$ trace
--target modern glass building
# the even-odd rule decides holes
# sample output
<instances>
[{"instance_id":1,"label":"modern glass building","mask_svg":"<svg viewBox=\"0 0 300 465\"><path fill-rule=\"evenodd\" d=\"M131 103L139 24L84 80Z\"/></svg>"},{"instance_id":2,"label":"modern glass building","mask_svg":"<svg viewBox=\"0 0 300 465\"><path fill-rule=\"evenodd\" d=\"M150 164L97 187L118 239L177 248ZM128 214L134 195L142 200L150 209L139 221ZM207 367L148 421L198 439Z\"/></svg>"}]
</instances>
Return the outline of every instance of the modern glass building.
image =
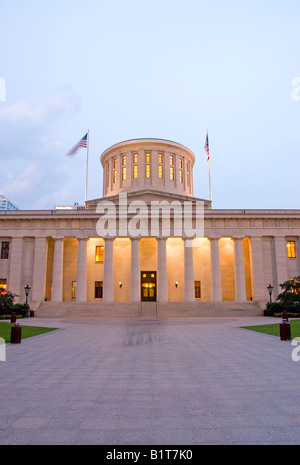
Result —
<instances>
[{"instance_id":1,"label":"modern glass building","mask_svg":"<svg viewBox=\"0 0 300 465\"><path fill-rule=\"evenodd\" d=\"M2 195L0 195L0 210L19 210L8 198Z\"/></svg>"}]
</instances>

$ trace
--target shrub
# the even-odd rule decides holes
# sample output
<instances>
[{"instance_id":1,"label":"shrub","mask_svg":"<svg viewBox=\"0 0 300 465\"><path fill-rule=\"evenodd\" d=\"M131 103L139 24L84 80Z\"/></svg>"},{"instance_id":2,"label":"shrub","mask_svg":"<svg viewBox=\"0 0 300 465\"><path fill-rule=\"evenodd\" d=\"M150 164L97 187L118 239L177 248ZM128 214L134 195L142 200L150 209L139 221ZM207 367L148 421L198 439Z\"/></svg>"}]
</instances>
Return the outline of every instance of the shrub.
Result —
<instances>
[{"instance_id":1,"label":"shrub","mask_svg":"<svg viewBox=\"0 0 300 465\"><path fill-rule=\"evenodd\" d=\"M6 316L11 316L13 312L14 313L23 317L24 317L28 316L29 308L28 304L24 304L18 303L19 304L14 304L14 300L16 296L17 295L12 293L8 291L5 293L0 293L0 314L3 318L4 314Z\"/></svg>"}]
</instances>

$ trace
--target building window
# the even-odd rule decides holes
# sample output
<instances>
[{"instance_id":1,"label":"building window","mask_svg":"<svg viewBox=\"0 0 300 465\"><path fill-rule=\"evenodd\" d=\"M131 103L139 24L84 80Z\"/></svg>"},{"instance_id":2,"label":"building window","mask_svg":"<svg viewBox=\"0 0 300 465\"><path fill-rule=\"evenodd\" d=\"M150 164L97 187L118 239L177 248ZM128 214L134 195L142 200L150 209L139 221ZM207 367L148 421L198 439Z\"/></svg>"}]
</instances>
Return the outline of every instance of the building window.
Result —
<instances>
[{"instance_id":1,"label":"building window","mask_svg":"<svg viewBox=\"0 0 300 465\"><path fill-rule=\"evenodd\" d=\"M163 165L159 165L158 168L158 177L159 179L163 179Z\"/></svg>"},{"instance_id":2,"label":"building window","mask_svg":"<svg viewBox=\"0 0 300 465\"><path fill-rule=\"evenodd\" d=\"M183 183L183 158L179 158L179 175L180 183Z\"/></svg>"},{"instance_id":3,"label":"building window","mask_svg":"<svg viewBox=\"0 0 300 465\"><path fill-rule=\"evenodd\" d=\"M136 179L138 178L138 155L139 154L135 153L133 155L133 178Z\"/></svg>"},{"instance_id":4,"label":"building window","mask_svg":"<svg viewBox=\"0 0 300 465\"><path fill-rule=\"evenodd\" d=\"M163 179L163 155L164 154L160 153L158 155L158 177L159 179Z\"/></svg>"},{"instance_id":5,"label":"building window","mask_svg":"<svg viewBox=\"0 0 300 465\"><path fill-rule=\"evenodd\" d=\"M187 186L190 186L190 165L188 161L187 166Z\"/></svg>"},{"instance_id":6,"label":"building window","mask_svg":"<svg viewBox=\"0 0 300 465\"><path fill-rule=\"evenodd\" d=\"M1 248L1 259L8 259L9 257L9 242L4 241L3 243L2 241Z\"/></svg>"},{"instance_id":7,"label":"building window","mask_svg":"<svg viewBox=\"0 0 300 465\"><path fill-rule=\"evenodd\" d=\"M289 241L287 242L288 256L290 258L296 258L296 248L295 241Z\"/></svg>"},{"instance_id":8,"label":"building window","mask_svg":"<svg viewBox=\"0 0 300 465\"><path fill-rule=\"evenodd\" d=\"M6 293L7 285L7 280L5 279L0 279L0 296L2 293L2 295Z\"/></svg>"},{"instance_id":9,"label":"building window","mask_svg":"<svg viewBox=\"0 0 300 465\"><path fill-rule=\"evenodd\" d=\"M103 281L95 281L95 298L102 298L103 296Z\"/></svg>"},{"instance_id":10,"label":"building window","mask_svg":"<svg viewBox=\"0 0 300 465\"><path fill-rule=\"evenodd\" d=\"M146 164L146 178L150 178L151 174L151 168L150 164Z\"/></svg>"},{"instance_id":11,"label":"building window","mask_svg":"<svg viewBox=\"0 0 300 465\"><path fill-rule=\"evenodd\" d=\"M201 283L200 281L196 281L194 282L195 290L195 298L201 298Z\"/></svg>"},{"instance_id":12,"label":"building window","mask_svg":"<svg viewBox=\"0 0 300 465\"><path fill-rule=\"evenodd\" d=\"M174 179L174 167L171 166L170 169L170 180L173 181Z\"/></svg>"},{"instance_id":13,"label":"building window","mask_svg":"<svg viewBox=\"0 0 300 465\"><path fill-rule=\"evenodd\" d=\"M125 181L126 179L126 155L123 155L122 158L122 180Z\"/></svg>"},{"instance_id":14,"label":"building window","mask_svg":"<svg viewBox=\"0 0 300 465\"><path fill-rule=\"evenodd\" d=\"M104 261L104 246L96 246L95 251L95 259L96 263L100 263Z\"/></svg>"},{"instance_id":15,"label":"building window","mask_svg":"<svg viewBox=\"0 0 300 465\"><path fill-rule=\"evenodd\" d=\"M181 169L179 173L180 183L183 183L183 172Z\"/></svg>"},{"instance_id":16,"label":"building window","mask_svg":"<svg viewBox=\"0 0 300 465\"><path fill-rule=\"evenodd\" d=\"M77 283L78 282L74 281L72 283L72 299L75 299L76 297L76 287Z\"/></svg>"},{"instance_id":17,"label":"building window","mask_svg":"<svg viewBox=\"0 0 300 465\"><path fill-rule=\"evenodd\" d=\"M146 152L146 163L150 163L151 161L151 157L150 152Z\"/></svg>"},{"instance_id":18,"label":"building window","mask_svg":"<svg viewBox=\"0 0 300 465\"><path fill-rule=\"evenodd\" d=\"M173 181L174 179L174 155L170 155L170 180Z\"/></svg>"},{"instance_id":19,"label":"building window","mask_svg":"<svg viewBox=\"0 0 300 465\"><path fill-rule=\"evenodd\" d=\"M114 158L113 161L113 183L116 183L117 175L117 158Z\"/></svg>"}]
</instances>

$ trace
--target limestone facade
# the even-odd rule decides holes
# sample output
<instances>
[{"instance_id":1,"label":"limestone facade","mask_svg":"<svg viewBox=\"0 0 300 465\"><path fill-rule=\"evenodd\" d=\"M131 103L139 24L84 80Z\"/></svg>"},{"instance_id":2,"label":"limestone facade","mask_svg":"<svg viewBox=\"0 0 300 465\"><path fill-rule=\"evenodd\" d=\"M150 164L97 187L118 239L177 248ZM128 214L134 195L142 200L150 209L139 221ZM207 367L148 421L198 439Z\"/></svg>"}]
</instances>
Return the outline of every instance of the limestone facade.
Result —
<instances>
[{"instance_id":1,"label":"limestone facade","mask_svg":"<svg viewBox=\"0 0 300 465\"><path fill-rule=\"evenodd\" d=\"M273 299L280 292L279 284L290 278L300 274L300 210L217 210L212 208L209 201L204 201L204 236L193 240L193 247L186 247L186 237L173 234L175 230L171 220L171 234L167 237L163 234L156 235L119 236L120 220L117 220L116 234L111 237L100 237L97 232L98 220L105 214L96 209L101 199L86 202L86 210L12 211L0 212L0 284L19 296L20 302L25 300L24 288L28 283L31 288L29 302L36 308L42 301L63 302L97 302L101 303L154 301L159 302L240 302L255 301L262 305L269 299L267 287L271 283L274 288ZM168 141L142 139L118 144L102 154L104 185L104 198L116 206L116 211L120 210L118 194L127 192L127 203L140 202L148 206L154 201L176 201L183 205L186 200L193 200L192 169L194 157L190 151L179 144ZM126 186L122 179L122 158L126 154ZM132 178L135 160L138 166L138 178ZM146 177L146 160L150 160L150 178ZM126 218L127 223L133 218L134 214L129 212ZM157 168L161 161L162 171Z\"/></svg>"}]
</instances>

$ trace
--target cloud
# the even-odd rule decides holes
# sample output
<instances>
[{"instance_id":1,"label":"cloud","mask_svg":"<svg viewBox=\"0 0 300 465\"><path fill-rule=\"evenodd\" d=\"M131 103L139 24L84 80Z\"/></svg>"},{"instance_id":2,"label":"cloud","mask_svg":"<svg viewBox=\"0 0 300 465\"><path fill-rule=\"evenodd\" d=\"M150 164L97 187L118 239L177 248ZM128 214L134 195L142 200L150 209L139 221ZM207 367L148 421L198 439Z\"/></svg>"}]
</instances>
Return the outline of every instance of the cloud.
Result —
<instances>
[{"instance_id":1,"label":"cloud","mask_svg":"<svg viewBox=\"0 0 300 465\"><path fill-rule=\"evenodd\" d=\"M69 189L60 189L64 182L64 177L67 173L65 152L63 138L65 130L69 123L81 110L80 98L71 88L64 88L60 93L39 106L35 106L30 102L20 100L10 105L6 103L0 106L0 165L6 169L0 169L0 193L6 195L10 200L21 208L53 208L53 201L57 203L58 197L62 199L71 197ZM52 193L58 192L57 196Z\"/></svg>"}]
</instances>

